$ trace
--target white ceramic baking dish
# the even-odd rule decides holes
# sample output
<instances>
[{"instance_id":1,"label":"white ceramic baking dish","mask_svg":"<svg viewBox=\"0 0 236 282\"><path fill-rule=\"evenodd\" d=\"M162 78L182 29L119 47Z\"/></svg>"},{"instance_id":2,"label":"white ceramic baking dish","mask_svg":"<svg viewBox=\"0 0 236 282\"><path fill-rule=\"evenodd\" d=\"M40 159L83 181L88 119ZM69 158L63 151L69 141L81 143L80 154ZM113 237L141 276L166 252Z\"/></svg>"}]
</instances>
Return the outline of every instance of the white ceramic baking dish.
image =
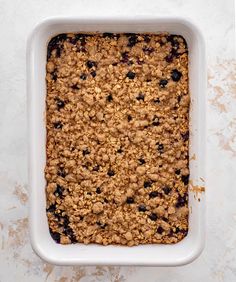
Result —
<instances>
[{"instance_id":1,"label":"white ceramic baking dish","mask_svg":"<svg viewBox=\"0 0 236 282\"><path fill-rule=\"evenodd\" d=\"M44 21L35 27L29 38L27 46L27 75L28 97L29 145L30 226L31 244L36 253L42 258L50 263L62 265L135 265L158 266L174 266L186 264L198 257L204 247L205 219L205 198L204 193L197 193L199 186L204 186L205 170L205 102L206 74L204 42L201 33L190 21L178 18L163 18L137 17L135 18L53 18ZM189 222L189 233L183 240L176 244L170 245L142 245L133 247L117 246L102 246L93 244L89 245L80 244L64 245L56 244L50 236L45 209L46 207L44 170L46 158L45 149L46 134L45 123L45 97L46 93L45 72L47 43L51 37L59 33L72 32L161 32L165 31L175 34L180 34L186 39L189 49L189 72L191 101L190 124L190 157L190 182L195 186L189 189L189 205L190 209Z\"/></svg>"}]
</instances>

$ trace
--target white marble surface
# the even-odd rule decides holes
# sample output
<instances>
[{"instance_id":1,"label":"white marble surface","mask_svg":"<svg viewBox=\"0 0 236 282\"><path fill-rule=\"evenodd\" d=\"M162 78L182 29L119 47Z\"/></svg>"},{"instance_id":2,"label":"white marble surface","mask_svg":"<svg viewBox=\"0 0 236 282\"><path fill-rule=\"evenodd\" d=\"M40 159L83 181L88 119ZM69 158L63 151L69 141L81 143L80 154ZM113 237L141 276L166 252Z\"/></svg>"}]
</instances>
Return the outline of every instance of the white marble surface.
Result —
<instances>
[{"instance_id":1,"label":"white marble surface","mask_svg":"<svg viewBox=\"0 0 236 282\"><path fill-rule=\"evenodd\" d=\"M169 282L196 282L200 281L209 282L236 282L236 210L235 206L236 198L235 180L236 172L236 90L235 86L234 29L234 0L228 0L128 0L111 1L79 0L48 0L0 0L0 32L1 36L0 53L0 204L0 282L51 281L65 282L69 281L92 282L92 281L113 282L127 281L132 282L152 282L156 281ZM62 267L50 265L44 262L34 254L29 243L28 228L27 142L26 115L26 92L25 57L26 39L33 26L39 21L49 16L58 15L98 15L96 14L115 15L182 15L193 19L205 35L207 46L208 74L207 109L208 130L207 135L207 181L206 185L207 201L207 231L206 246L202 255L190 265L174 268L110 267Z\"/></svg>"}]
</instances>

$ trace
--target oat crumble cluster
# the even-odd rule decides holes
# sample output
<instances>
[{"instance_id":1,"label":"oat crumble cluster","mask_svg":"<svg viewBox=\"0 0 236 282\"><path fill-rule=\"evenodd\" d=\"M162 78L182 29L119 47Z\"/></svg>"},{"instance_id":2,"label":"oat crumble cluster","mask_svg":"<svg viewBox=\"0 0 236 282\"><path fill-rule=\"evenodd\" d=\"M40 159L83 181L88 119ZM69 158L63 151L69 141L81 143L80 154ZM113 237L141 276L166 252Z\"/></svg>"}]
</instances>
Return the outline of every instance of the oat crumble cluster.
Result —
<instances>
[{"instance_id":1,"label":"oat crumble cluster","mask_svg":"<svg viewBox=\"0 0 236 282\"><path fill-rule=\"evenodd\" d=\"M118 244L131 246L141 244L176 243L186 236L188 230L189 132L189 126L188 52L186 42L182 36L166 34L121 34L106 33L102 34L60 34L51 39L48 45L46 82L47 82L46 112L47 142L46 150L47 160L45 169L47 204L47 214L51 236L58 243L64 244L77 243Z\"/></svg>"}]
</instances>

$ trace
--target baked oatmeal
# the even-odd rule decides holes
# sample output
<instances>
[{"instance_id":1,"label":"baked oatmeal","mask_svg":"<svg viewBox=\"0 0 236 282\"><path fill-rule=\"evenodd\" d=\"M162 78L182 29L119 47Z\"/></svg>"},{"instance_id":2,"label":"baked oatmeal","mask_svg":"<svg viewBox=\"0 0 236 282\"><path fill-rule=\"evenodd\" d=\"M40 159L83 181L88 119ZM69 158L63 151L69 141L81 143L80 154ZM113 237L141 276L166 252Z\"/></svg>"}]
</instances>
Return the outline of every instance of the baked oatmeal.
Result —
<instances>
[{"instance_id":1,"label":"baked oatmeal","mask_svg":"<svg viewBox=\"0 0 236 282\"><path fill-rule=\"evenodd\" d=\"M47 214L51 236L55 241L62 244L78 243L117 244L132 246L140 244L175 243L185 237L188 231L189 133L189 115L188 52L186 42L182 36L164 33L160 34L123 34L106 33L102 34L60 34L51 39L48 45L47 54L46 78L47 86L46 109L47 144L46 149L47 160L45 169L47 205Z\"/></svg>"}]
</instances>

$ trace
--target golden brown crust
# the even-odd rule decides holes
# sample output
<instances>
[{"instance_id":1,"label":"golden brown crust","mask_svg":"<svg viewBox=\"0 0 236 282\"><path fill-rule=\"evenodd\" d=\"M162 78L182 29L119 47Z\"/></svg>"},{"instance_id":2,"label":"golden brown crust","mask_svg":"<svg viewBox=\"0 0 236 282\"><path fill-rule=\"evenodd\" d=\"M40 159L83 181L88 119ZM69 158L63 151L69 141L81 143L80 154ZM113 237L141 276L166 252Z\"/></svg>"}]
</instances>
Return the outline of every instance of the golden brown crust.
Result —
<instances>
[{"instance_id":1,"label":"golden brown crust","mask_svg":"<svg viewBox=\"0 0 236 282\"><path fill-rule=\"evenodd\" d=\"M188 77L188 56L186 42L181 36L145 34L95 34L91 35L64 34L53 37L48 46L47 79L47 162L45 170L48 220L52 236L58 242L65 244L77 242L87 243L134 245L150 243L176 243L187 234L188 227L187 188L189 171L188 164L188 124L189 102Z\"/></svg>"}]
</instances>

